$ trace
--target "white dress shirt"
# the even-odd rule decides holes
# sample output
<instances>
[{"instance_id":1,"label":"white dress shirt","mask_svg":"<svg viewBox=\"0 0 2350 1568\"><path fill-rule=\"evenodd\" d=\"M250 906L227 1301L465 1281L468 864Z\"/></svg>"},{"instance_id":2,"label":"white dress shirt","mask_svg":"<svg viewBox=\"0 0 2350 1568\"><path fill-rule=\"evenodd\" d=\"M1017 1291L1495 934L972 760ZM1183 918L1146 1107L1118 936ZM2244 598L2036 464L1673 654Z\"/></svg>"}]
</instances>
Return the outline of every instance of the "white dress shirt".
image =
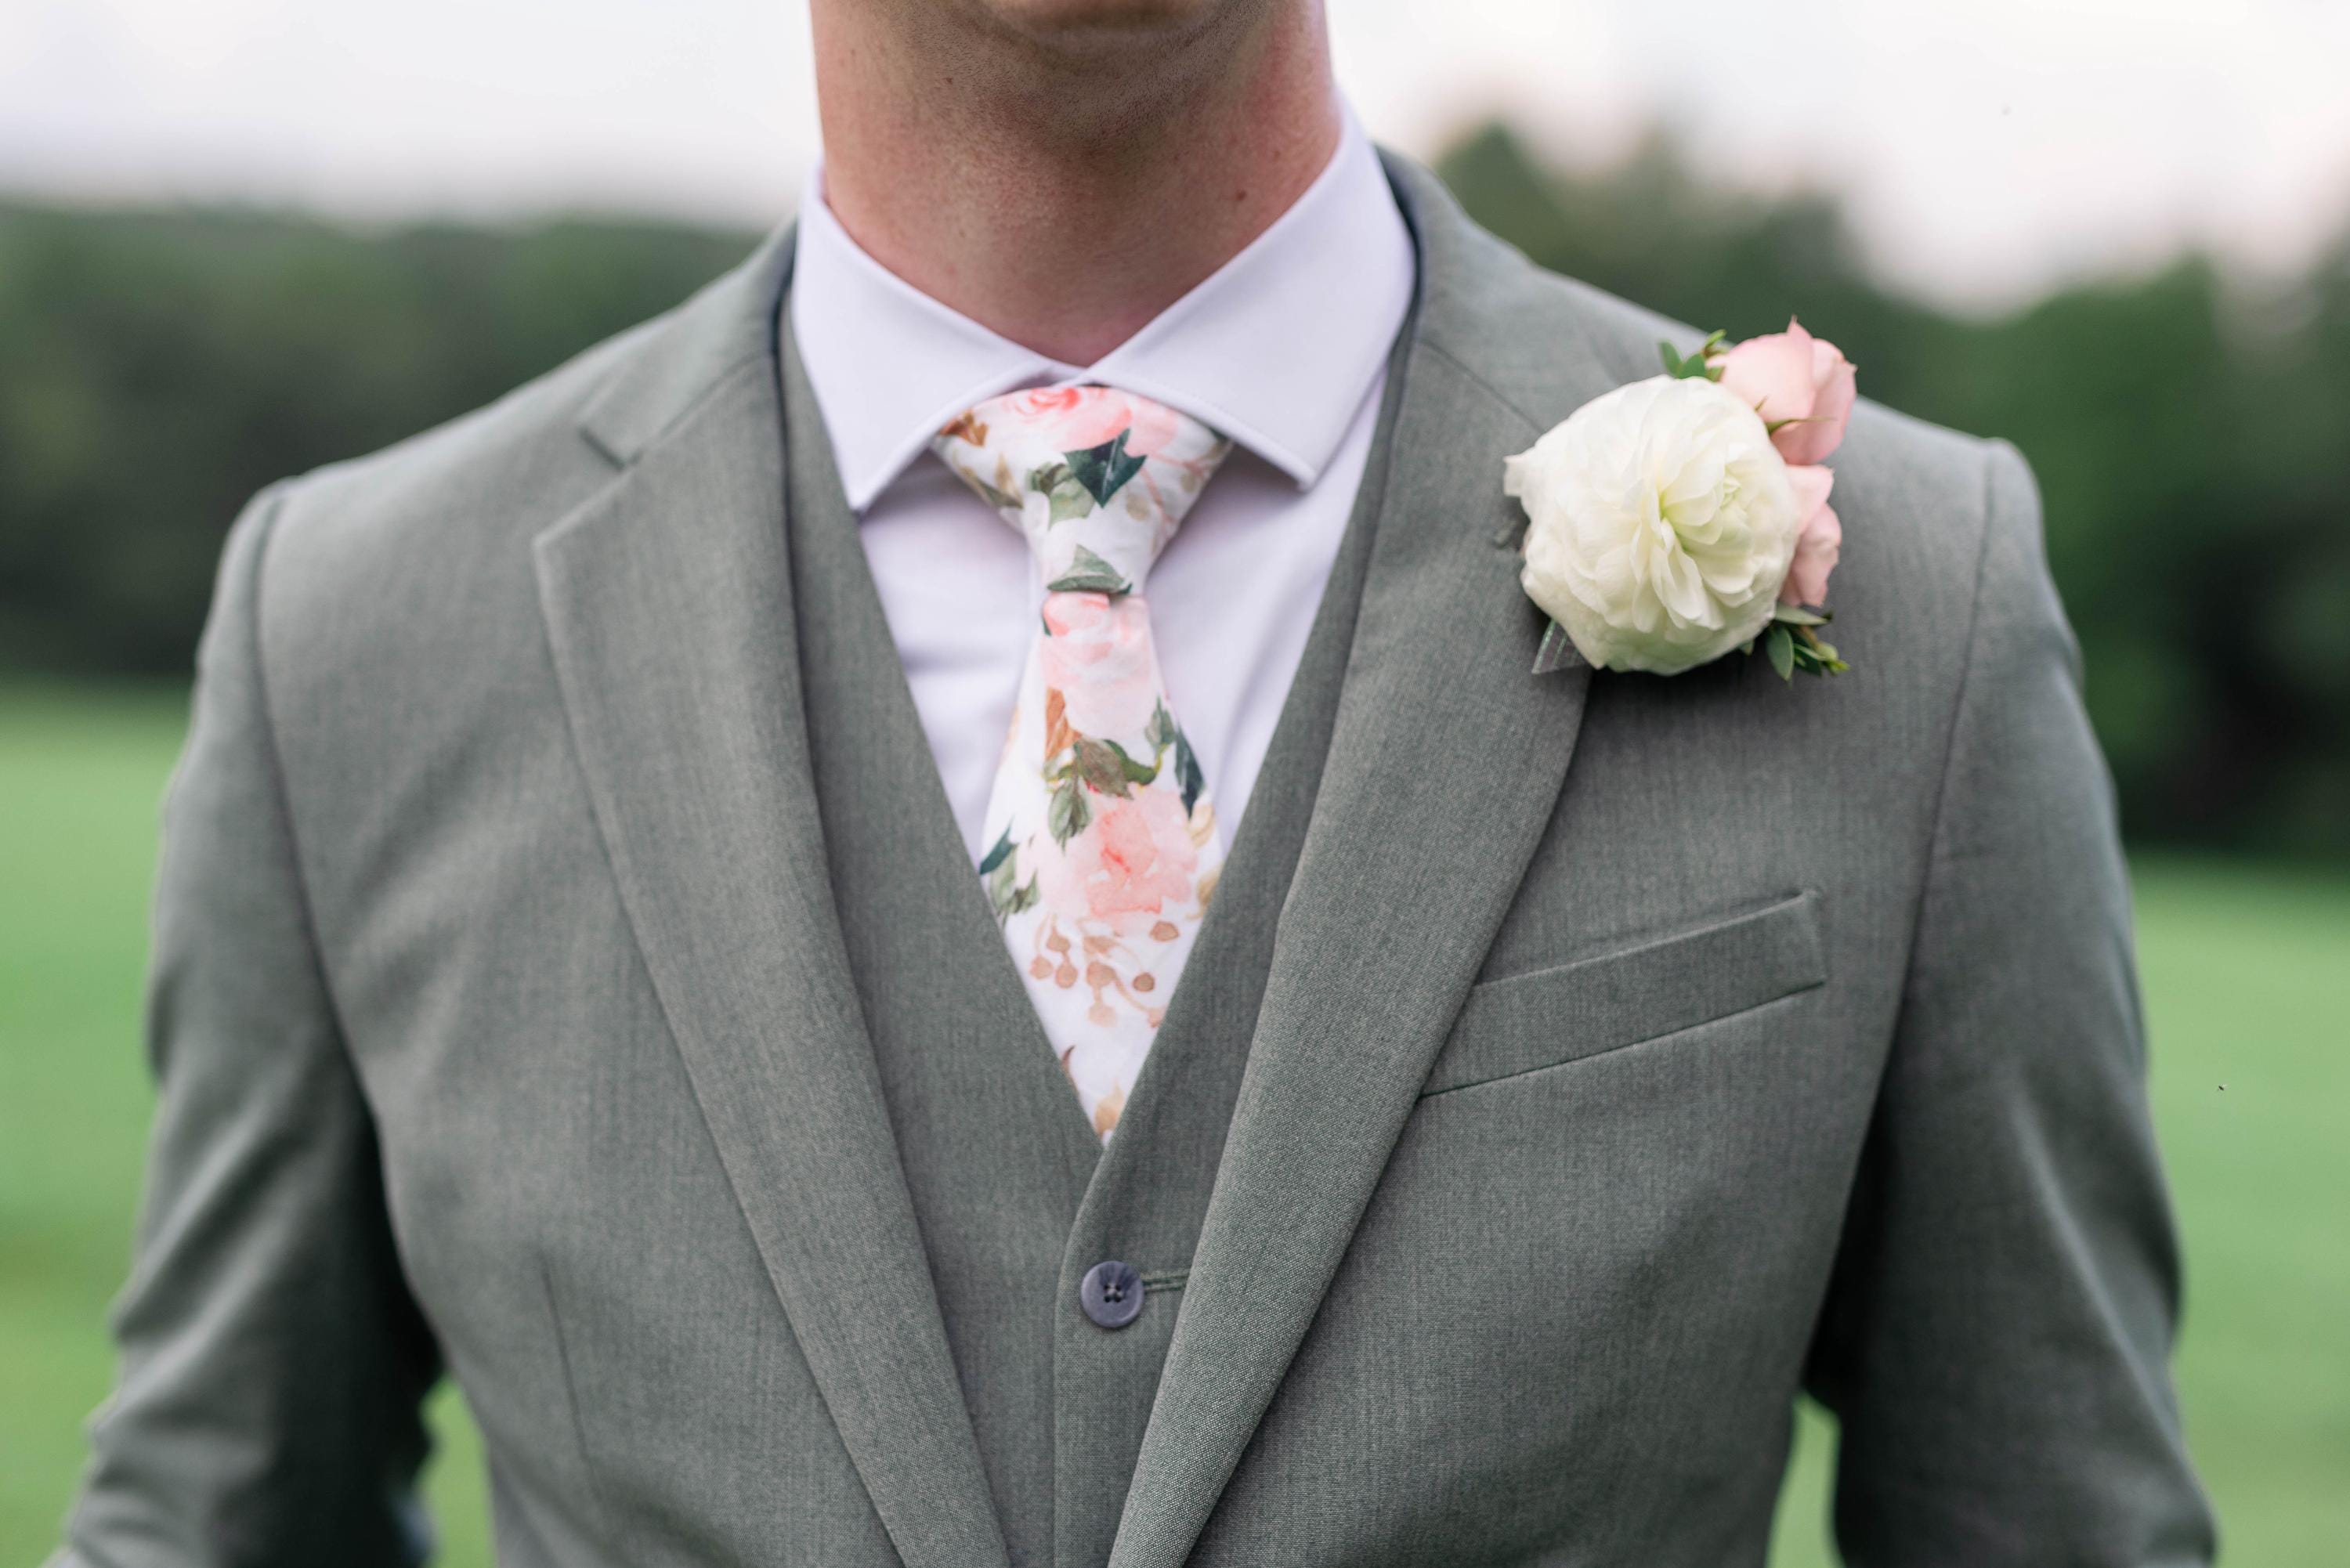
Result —
<instances>
[{"instance_id":1,"label":"white dress shirt","mask_svg":"<svg viewBox=\"0 0 2350 1568\"><path fill-rule=\"evenodd\" d=\"M906 284L860 250L828 211L817 179L803 205L788 307L791 324L933 756L973 861L984 854L983 818L1044 594L1028 545L927 450L935 431L985 398L1029 386L1098 381L1166 402L1233 437L1237 449L1204 491L1143 585L1170 701L1199 754L1227 846L1271 742L1366 469L1387 360L1415 286L1415 250L1371 144L1350 113L1333 161L1283 216L1222 267L1092 367L1070 367L1010 342Z\"/></svg>"}]
</instances>

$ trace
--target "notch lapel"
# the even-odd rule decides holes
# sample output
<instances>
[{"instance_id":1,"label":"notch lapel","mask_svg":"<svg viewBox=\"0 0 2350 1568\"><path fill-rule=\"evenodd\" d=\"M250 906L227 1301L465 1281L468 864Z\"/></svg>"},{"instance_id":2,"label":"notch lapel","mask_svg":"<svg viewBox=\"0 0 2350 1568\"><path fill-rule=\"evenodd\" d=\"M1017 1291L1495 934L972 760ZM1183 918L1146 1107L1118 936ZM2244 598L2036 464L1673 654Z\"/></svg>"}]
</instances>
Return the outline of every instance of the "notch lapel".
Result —
<instances>
[{"instance_id":1,"label":"notch lapel","mask_svg":"<svg viewBox=\"0 0 2350 1568\"><path fill-rule=\"evenodd\" d=\"M1316 1313L1422 1085L1552 815L1573 751L1590 672L1530 673L1543 620L1517 587L1513 504L1501 493L1502 462L1572 408L1617 382L1563 318L1553 285L1535 320L1511 319L1532 269L1473 227L1424 171L1389 164L1419 246L1420 282L1376 540L1320 794L1277 935L1266 992L1232 1126L1112 1555L1112 1568L1171 1568L1190 1552ZM1522 342L1527 332L1553 334L1532 361Z\"/></svg>"},{"instance_id":2,"label":"notch lapel","mask_svg":"<svg viewBox=\"0 0 2350 1568\"><path fill-rule=\"evenodd\" d=\"M733 1191L834 1422L901 1558L913 1568L984 1568L1008 1560L953 1366L831 899L804 721L785 535L783 433L774 330L791 248L787 231L748 264L628 348L588 419L589 440L625 467L608 489L536 540L542 608L570 728L630 924Z\"/></svg>"}]
</instances>

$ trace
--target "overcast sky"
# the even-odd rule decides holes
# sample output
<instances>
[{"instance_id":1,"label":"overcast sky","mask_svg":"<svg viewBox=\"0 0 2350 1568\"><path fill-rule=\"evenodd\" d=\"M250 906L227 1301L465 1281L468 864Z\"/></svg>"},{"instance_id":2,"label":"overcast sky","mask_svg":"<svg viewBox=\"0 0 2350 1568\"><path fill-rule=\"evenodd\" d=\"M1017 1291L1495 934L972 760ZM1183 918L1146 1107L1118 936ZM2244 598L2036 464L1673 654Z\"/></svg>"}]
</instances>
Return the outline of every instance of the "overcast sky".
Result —
<instances>
[{"instance_id":1,"label":"overcast sky","mask_svg":"<svg viewBox=\"0 0 2350 1568\"><path fill-rule=\"evenodd\" d=\"M2145 262L2190 235L2256 265L2289 264L2350 219L2350 0L1329 0L1342 80L1376 135L1421 155L1490 109L1504 109L1562 157L1602 161L1655 121L1680 131L1710 170L1751 184L1809 182L1845 191L1869 249L1890 274L1948 296L1995 303L2083 268ZM0 188L93 197L234 198L319 206L363 217L525 213L560 207L645 208L764 226L785 214L817 146L803 0L0 0Z\"/></svg>"}]
</instances>

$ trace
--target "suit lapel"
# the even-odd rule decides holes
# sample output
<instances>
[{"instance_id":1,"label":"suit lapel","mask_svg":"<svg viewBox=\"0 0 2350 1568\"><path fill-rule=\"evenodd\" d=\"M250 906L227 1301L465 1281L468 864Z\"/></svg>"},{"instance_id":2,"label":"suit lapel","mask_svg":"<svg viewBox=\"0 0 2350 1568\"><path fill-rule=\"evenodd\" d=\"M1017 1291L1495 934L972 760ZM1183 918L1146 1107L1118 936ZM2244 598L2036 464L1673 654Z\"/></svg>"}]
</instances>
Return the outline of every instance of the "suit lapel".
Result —
<instances>
[{"instance_id":1,"label":"suit lapel","mask_svg":"<svg viewBox=\"0 0 2350 1568\"><path fill-rule=\"evenodd\" d=\"M902 1559L917 1568L1004 1563L1007 1556L953 1367L833 907L804 722L785 529L784 452L773 329L790 252L787 234L636 344L588 415L588 439L624 466L610 488L536 541L542 607L576 745L629 920L724 1168L830 1414Z\"/></svg>"},{"instance_id":2,"label":"suit lapel","mask_svg":"<svg viewBox=\"0 0 2350 1568\"><path fill-rule=\"evenodd\" d=\"M1550 362L1526 385L1522 333L1544 325L1506 319L1518 263L1473 228L1424 171L1390 166L1419 246L1420 284L1373 552L1319 797L1281 921L1253 1044L1111 1561L1114 1568L1168 1568L1190 1552L1317 1311L1423 1082L1553 813L1581 718L1588 671L1530 674L1542 619L1519 589L1501 462L1572 407L1617 382L1573 334L1550 338Z\"/></svg>"}]
</instances>

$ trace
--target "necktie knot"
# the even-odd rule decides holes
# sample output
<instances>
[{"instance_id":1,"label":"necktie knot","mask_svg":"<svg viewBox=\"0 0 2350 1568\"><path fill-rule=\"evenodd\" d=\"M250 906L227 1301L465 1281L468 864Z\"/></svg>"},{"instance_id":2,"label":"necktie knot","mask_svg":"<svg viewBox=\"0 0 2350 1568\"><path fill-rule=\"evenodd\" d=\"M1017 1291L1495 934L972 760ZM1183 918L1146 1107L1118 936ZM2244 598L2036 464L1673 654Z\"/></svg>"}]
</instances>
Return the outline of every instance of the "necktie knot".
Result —
<instances>
[{"instance_id":1,"label":"necktie knot","mask_svg":"<svg viewBox=\"0 0 2350 1568\"><path fill-rule=\"evenodd\" d=\"M1097 592L1115 597L1139 592L1151 566L1231 448L1231 441L1195 418L1149 400L1102 385L1026 389L987 400L965 412L933 437L932 449L969 487L1028 539L1049 592Z\"/></svg>"}]
</instances>

